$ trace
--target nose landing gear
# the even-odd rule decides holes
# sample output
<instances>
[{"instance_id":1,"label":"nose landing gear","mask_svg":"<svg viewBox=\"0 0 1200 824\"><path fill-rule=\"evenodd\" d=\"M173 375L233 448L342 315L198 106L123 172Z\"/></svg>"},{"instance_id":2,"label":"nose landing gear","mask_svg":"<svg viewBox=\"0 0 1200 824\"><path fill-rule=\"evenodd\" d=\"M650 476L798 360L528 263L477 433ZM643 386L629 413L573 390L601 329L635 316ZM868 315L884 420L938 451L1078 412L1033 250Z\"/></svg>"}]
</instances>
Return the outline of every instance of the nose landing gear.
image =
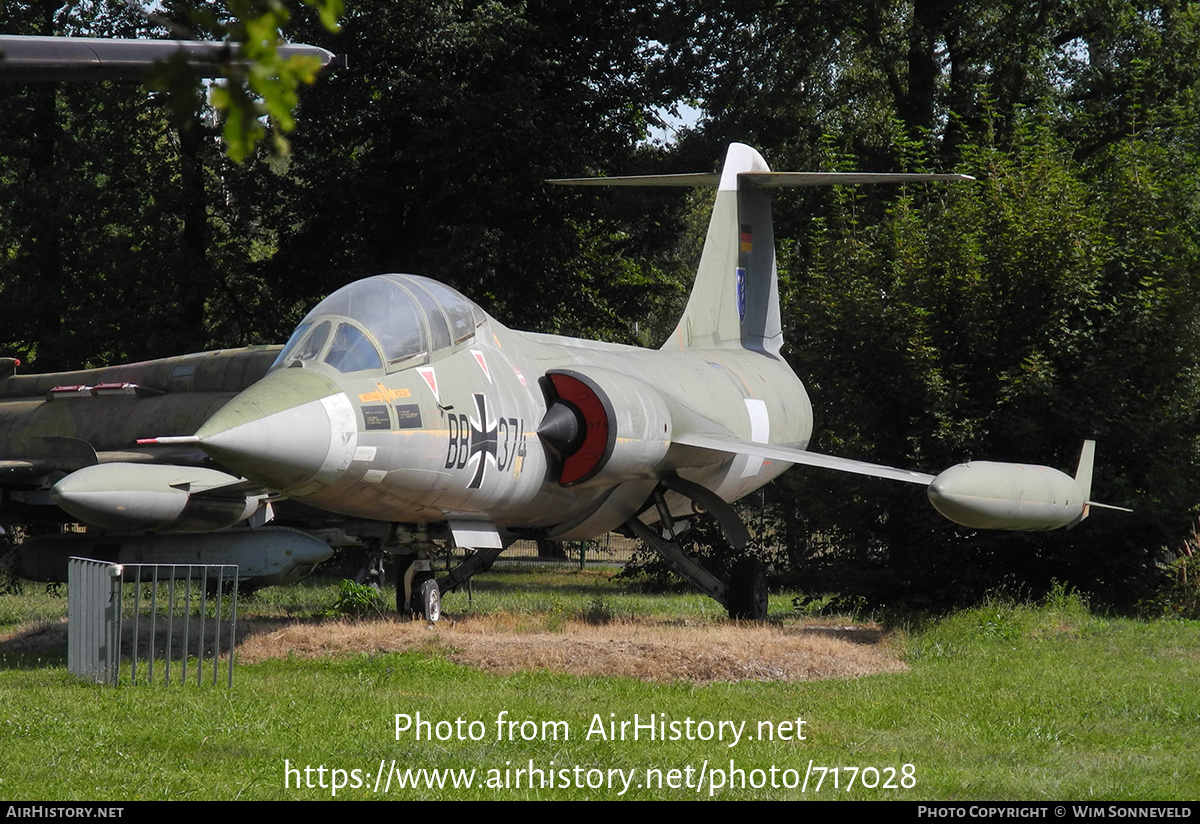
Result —
<instances>
[{"instance_id":1,"label":"nose landing gear","mask_svg":"<svg viewBox=\"0 0 1200 824\"><path fill-rule=\"evenodd\" d=\"M397 613L402 616L417 616L431 623L439 621L442 614L441 601L442 595L466 584L473 575L487 570L503 550L494 548L475 549L460 563L439 579L435 576L432 562L435 546L428 525L419 525L410 529L395 524L393 538L398 554L397 597Z\"/></svg>"}]
</instances>

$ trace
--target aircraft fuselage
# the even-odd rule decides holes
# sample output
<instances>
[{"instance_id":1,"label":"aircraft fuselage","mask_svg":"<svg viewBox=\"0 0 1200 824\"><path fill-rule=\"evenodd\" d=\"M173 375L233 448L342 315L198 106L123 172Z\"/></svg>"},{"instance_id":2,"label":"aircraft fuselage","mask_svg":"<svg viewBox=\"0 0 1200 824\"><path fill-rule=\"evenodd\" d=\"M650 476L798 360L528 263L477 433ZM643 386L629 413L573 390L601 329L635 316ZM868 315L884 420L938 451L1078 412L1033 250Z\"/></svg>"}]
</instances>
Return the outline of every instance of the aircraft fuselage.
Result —
<instances>
[{"instance_id":1,"label":"aircraft fuselage","mask_svg":"<svg viewBox=\"0 0 1200 824\"><path fill-rule=\"evenodd\" d=\"M782 359L746 350L655 350L515 332L488 318L469 342L426 363L389 373L379 370L345 374L316 359L278 364L263 380L232 401L198 432L203 447L234 471L313 506L353 516L408 523L484 520L500 528L558 538L590 537L614 529L639 511L663 475L674 472L733 501L784 472L786 463L745 456L728 456L671 443L675 429L684 418L690 431L727 431L747 440L805 448L812 434L811 405L800 381ZM564 481L565 462L538 432L555 398L554 374L582 375L607 399L614 442L593 476ZM681 514L689 503L681 497L670 503Z\"/></svg>"}]
</instances>

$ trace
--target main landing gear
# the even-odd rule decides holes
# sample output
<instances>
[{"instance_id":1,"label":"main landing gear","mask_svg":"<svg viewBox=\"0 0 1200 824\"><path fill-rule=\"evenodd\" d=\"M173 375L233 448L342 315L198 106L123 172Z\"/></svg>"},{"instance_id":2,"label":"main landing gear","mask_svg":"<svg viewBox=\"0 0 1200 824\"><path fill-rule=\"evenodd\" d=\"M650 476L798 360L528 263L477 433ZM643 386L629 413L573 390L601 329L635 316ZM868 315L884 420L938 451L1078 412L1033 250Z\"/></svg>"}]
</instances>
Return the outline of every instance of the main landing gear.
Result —
<instances>
[{"instance_id":1,"label":"main landing gear","mask_svg":"<svg viewBox=\"0 0 1200 824\"><path fill-rule=\"evenodd\" d=\"M428 622L437 622L441 616L441 593L437 581L432 578L426 578L421 583L416 593L417 602L421 616Z\"/></svg>"},{"instance_id":2,"label":"main landing gear","mask_svg":"<svg viewBox=\"0 0 1200 824\"><path fill-rule=\"evenodd\" d=\"M419 617L431 622L439 621L441 614L441 593L431 570L431 563L429 557L421 557L422 553L400 556L397 580L397 613L402 616Z\"/></svg>"},{"instance_id":3,"label":"main landing gear","mask_svg":"<svg viewBox=\"0 0 1200 824\"><path fill-rule=\"evenodd\" d=\"M691 499L696 506L708 511L716 517L728 542L737 549L744 548L749 539L748 531L738 515L729 504L707 488L678 477L665 478L652 494L651 503L657 508L662 532L648 526L635 517L626 522L625 527L651 547L680 575L726 607L731 618L758 621L765 620L768 613L768 597L765 566L758 558L745 557L738 561L727 583L722 581L686 554L677 538L676 523L665 500L665 491L675 491Z\"/></svg>"}]
</instances>

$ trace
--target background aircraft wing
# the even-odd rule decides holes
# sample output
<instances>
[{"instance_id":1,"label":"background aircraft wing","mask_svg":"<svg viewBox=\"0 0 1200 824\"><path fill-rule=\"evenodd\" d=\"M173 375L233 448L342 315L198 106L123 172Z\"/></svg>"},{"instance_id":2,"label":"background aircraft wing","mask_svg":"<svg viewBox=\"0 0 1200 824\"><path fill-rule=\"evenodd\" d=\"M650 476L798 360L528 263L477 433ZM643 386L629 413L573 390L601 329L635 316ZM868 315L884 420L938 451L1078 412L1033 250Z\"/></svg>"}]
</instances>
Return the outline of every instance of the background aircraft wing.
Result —
<instances>
[{"instance_id":1,"label":"background aircraft wing","mask_svg":"<svg viewBox=\"0 0 1200 824\"><path fill-rule=\"evenodd\" d=\"M182 57L199 77L229 76L231 64L247 62L235 43L208 41L112 39L75 37L0 35L0 77L11 80L118 80L142 77L155 63ZM341 67L346 61L323 48L303 44L286 44L279 47L279 54L286 59L295 56L315 57L322 67Z\"/></svg>"},{"instance_id":2,"label":"background aircraft wing","mask_svg":"<svg viewBox=\"0 0 1200 824\"><path fill-rule=\"evenodd\" d=\"M87 442L74 438L32 436L0 440L0 483L31 481L54 471L69 472L98 463L97 454Z\"/></svg>"},{"instance_id":3,"label":"background aircraft wing","mask_svg":"<svg viewBox=\"0 0 1200 824\"><path fill-rule=\"evenodd\" d=\"M737 455L747 455L798 464L928 486L935 476L924 473L822 454L804 450L764 443L749 442L730 436L715 434L694 434L681 435L673 439L673 443Z\"/></svg>"}]
</instances>

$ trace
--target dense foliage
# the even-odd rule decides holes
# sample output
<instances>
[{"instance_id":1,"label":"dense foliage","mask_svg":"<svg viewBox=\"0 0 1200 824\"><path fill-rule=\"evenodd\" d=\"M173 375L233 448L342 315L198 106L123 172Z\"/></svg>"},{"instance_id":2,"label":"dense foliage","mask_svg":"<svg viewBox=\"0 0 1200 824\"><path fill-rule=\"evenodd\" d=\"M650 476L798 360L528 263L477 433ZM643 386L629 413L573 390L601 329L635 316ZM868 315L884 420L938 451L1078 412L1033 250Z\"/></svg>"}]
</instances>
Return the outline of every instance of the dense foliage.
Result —
<instances>
[{"instance_id":1,"label":"dense foliage","mask_svg":"<svg viewBox=\"0 0 1200 824\"><path fill-rule=\"evenodd\" d=\"M1095 497L1136 509L1131 517L1102 512L1072 532L1032 536L976 533L951 527L930 510L920 489L796 469L772 487L764 514L786 538L790 567L806 584L880 601L940 604L971 601L1000 583L1046 590L1056 578L1116 603L1132 603L1158 588L1163 548L1178 546L1196 512L1200 339L1200 111L1200 20L1189 2L866 0L809 3L610 0L583 8L545 1L386 3L352 2L333 35L312 8L296 2L288 36L349 55L351 64L303 91L290 157L255 154L238 166L224 156L211 112L173 121L157 97L131 85L8 84L0 102L0 342L36 369L65 368L284 338L295 321L318 298L354 278L382 271L415 271L447 280L513 326L653 344L672 324L703 229L706 201L669 194L561 192L543 185L548 176L711 170L732 139L754 144L776 169L953 170L976 175L977 185L795 192L775 198L790 359L814 397L819 450L935 472L971 456L1072 467L1083 437L1099 440ZM121 2L49 7L3 2L0 29L24 33L153 34L155 25ZM685 102L702 113L665 144L660 117ZM180 20L198 8L221 20L219 3L164 4Z\"/></svg>"}]
</instances>

